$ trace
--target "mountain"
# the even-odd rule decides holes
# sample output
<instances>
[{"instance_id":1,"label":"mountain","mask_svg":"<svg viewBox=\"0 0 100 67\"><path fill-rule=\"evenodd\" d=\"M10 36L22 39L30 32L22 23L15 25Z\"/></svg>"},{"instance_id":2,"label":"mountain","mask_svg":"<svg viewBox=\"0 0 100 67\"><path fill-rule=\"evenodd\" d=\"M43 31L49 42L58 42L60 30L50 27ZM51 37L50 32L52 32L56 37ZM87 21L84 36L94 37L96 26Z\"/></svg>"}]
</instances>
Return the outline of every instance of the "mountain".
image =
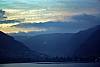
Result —
<instances>
[{"instance_id":1,"label":"mountain","mask_svg":"<svg viewBox=\"0 0 100 67\"><path fill-rule=\"evenodd\" d=\"M14 36L15 39L22 42L28 47L31 49L33 49L39 52L44 53L51 56L76 56L74 55L78 56L80 53L80 57L81 55L85 55L85 54L86 51L84 50L87 50L87 54L89 54L91 50L93 52L89 55L92 55L93 53L96 54L94 53L100 54L96 52L99 52L99 45L97 44L100 44L99 41L99 36L100 38L99 34L100 26L99 24L98 26L85 30L75 33L57 33L49 34L45 34L34 36ZM90 45L94 43L97 45ZM97 50L93 50L95 49L97 48ZM88 52L89 49L89 53ZM82 54L83 52L84 54ZM97 41L99 42L96 42Z\"/></svg>"},{"instance_id":2,"label":"mountain","mask_svg":"<svg viewBox=\"0 0 100 67\"><path fill-rule=\"evenodd\" d=\"M99 29L100 25L95 26L97 27L90 28L86 30L84 30L74 34L67 43L68 45L69 43L69 48L67 49L71 52L68 54L73 55L75 52L74 51L78 52L76 50L80 48L81 44L85 43L88 39L93 33L97 33L95 31ZM92 40L92 37L91 38ZM80 50L79 49L79 51L80 51Z\"/></svg>"},{"instance_id":3,"label":"mountain","mask_svg":"<svg viewBox=\"0 0 100 67\"><path fill-rule=\"evenodd\" d=\"M86 31L86 32L89 31L93 31L91 35L89 36L87 40L85 40L80 46L78 50L77 48L75 55L73 56L77 55L76 56L88 57L92 56L99 57L100 55L100 26L97 26L93 28Z\"/></svg>"},{"instance_id":4,"label":"mountain","mask_svg":"<svg viewBox=\"0 0 100 67\"><path fill-rule=\"evenodd\" d=\"M15 39L22 42L31 49L32 49L39 52L44 53L51 56L66 56L66 51L68 50L64 49L65 47L66 45L67 47L67 42L73 34L71 33L54 33L52 34L45 34L34 36L14 36Z\"/></svg>"},{"instance_id":5,"label":"mountain","mask_svg":"<svg viewBox=\"0 0 100 67\"><path fill-rule=\"evenodd\" d=\"M12 37L0 31L0 63L7 63L12 62L10 63L17 62L35 62L41 60L39 59L44 59L42 58L46 56L38 52L31 50L26 46L22 43L18 41L17 41Z\"/></svg>"}]
</instances>

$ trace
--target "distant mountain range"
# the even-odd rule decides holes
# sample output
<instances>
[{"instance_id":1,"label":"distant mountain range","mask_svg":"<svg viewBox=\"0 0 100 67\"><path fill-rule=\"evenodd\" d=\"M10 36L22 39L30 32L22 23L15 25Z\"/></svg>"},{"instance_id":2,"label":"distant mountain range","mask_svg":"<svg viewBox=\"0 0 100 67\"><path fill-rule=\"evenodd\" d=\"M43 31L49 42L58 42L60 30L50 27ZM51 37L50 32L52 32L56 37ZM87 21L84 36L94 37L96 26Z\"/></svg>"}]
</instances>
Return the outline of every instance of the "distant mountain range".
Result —
<instances>
[{"instance_id":1,"label":"distant mountain range","mask_svg":"<svg viewBox=\"0 0 100 67\"><path fill-rule=\"evenodd\" d=\"M53 61L62 61L62 60L60 57L66 57L68 59L67 57L90 57L91 59L91 56L100 57L100 25L97 26L92 28L91 28L87 30L81 31L77 33L59 33L47 34L43 34L35 36L13 36L13 37L6 34L0 31L0 63L9 63L16 62L14 63L21 62L35 62L50 61L48 62ZM63 62L64 60L63 58Z\"/></svg>"},{"instance_id":2,"label":"distant mountain range","mask_svg":"<svg viewBox=\"0 0 100 67\"><path fill-rule=\"evenodd\" d=\"M67 33L55 33L53 34L45 34L34 36L15 36L15 39L23 43L28 47L33 50L43 53L44 53L51 56L65 56L66 54L66 52L64 48L66 48L64 47L68 45L66 45L67 41L67 39L68 41L73 34L69 33L65 34Z\"/></svg>"},{"instance_id":3,"label":"distant mountain range","mask_svg":"<svg viewBox=\"0 0 100 67\"><path fill-rule=\"evenodd\" d=\"M47 34L43 34L35 36L14 36L15 39L23 43L28 47L33 50L35 50L39 52L44 53L51 56L100 56L100 25L99 24L98 26L91 28L87 30L81 31L77 33L61 33Z\"/></svg>"},{"instance_id":4,"label":"distant mountain range","mask_svg":"<svg viewBox=\"0 0 100 67\"><path fill-rule=\"evenodd\" d=\"M22 43L18 41L17 41L12 37L0 31L0 63L4 63L15 62L34 62L39 61L44 58L47 56L45 55L40 53L32 50L30 49Z\"/></svg>"}]
</instances>

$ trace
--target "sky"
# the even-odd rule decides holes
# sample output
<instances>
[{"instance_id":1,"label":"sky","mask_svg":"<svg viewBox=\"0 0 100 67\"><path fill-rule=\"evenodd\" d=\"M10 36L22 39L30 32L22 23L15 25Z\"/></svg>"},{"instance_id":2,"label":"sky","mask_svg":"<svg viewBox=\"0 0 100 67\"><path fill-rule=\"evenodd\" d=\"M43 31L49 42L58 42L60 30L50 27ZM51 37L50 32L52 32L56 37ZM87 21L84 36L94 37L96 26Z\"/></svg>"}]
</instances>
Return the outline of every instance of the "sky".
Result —
<instances>
[{"instance_id":1,"label":"sky","mask_svg":"<svg viewBox=\"0 0 100 67\"><path fill-rule=\"evenodd\" d=\"M4 9L2 10L6 11L7 19L5 20L23 20L23 21L16 23L17 22L9 23L1 23L0 21L0 30L7 33L18 33L23 32L27 33L30 32L45 32L43 31L50 32L74 32L82 30L93 26L98 25L100 24L99 22L100 16L100 0L0 0L0 9ZM48 27L45 27L46 26Z\"/></svg>"}]
</instances>

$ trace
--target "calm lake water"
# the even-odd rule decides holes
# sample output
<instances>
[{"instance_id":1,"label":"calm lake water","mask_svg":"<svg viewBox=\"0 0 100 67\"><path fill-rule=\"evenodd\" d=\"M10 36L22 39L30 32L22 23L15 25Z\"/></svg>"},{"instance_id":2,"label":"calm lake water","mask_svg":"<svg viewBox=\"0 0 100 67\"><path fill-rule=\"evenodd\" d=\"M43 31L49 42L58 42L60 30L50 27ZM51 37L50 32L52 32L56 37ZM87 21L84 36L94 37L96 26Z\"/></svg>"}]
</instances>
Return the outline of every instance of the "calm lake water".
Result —
<instances>
[{"instance_id":1,"label":"calm lake water","mask_svg":"<svg viewBox=\"0 0 100 67\"><path fill-rule=\"evenodd\" d=\"M17 63L15 64L0 64L0 67L100 67L100 63L75 63L61 64L40 64L26 63Z\"/></svg>"}]
</instances>

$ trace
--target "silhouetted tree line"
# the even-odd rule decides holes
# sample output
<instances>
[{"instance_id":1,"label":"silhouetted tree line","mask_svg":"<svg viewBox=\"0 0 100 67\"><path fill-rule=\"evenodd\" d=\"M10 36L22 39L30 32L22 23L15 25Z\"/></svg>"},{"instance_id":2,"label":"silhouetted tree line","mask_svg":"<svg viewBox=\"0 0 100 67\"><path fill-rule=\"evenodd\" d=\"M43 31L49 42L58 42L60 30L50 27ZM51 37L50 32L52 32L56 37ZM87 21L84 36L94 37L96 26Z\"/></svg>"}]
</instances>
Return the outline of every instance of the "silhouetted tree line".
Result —
<instances>
[{"instance_id":1,"label":"silhouetted tree line","mask_svg":"<svg viewBox=\"0 0 100 67\"><path fill-rule=\"evenodd\" d=\"M32 63L37 62L56 62L69 63L88 63L92 62L90 63L100 62L100 57L96 57L92 56L88 57L59 57L55 56L57 57L51 57L37 58L33 58L35 57L31 58L26 57L20 58L15 57L17 58L4 58L0 59L1 60L3 61L0 61L0 63L27 63L28 62L29 63L34 62Z\"/></svg>"},{"instance_id":2,"label":"silhouetted tree line","mask_svg":"<svg viewBox=\"0 0 100 67\"><path fill-rule=\"evenodd\" d=\"M95 63L96 62L100 62L100 57L91 56L89 57L59 57L55 56L57 57L53 57L47 58L49 57L45 58L43 58L45 59L40 61L45 62L66 62L64 63L68 62L72 62L73 64L73 62L78 63L87 63L91 62Z\"/></svg>"}]
</instances>

